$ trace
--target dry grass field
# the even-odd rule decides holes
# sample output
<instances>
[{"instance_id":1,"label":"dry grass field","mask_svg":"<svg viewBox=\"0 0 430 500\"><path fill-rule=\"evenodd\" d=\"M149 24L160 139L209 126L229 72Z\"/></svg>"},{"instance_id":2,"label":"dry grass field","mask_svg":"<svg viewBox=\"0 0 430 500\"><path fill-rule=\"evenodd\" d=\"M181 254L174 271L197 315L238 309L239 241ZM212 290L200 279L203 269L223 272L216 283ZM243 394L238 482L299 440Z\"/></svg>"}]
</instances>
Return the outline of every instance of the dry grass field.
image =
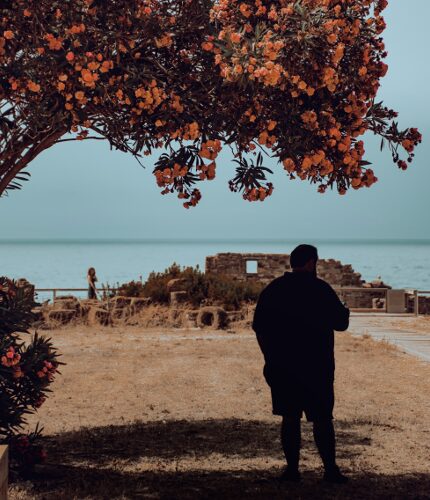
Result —
<instances>
[{"instance_id":1,"label":"dry grass field","mask_svg":"<svg viewBox=\"0 0 430 500\"><path fill-rule=\"evenodd\" d=\"M30 481L13 485L10 489L10 499L199 499L323 499L430 498L430 365L402 353L384 343L353 337L347 333L337 334L336 403L335 410L339 464L352 480L346 486L328 486L321 482L322 469L313 442L309 424L303 423L302 484L281 484L276 480L284 464L279 437L279 418L271 415L269 392L262 377L262 359L251 331L233 333L193 330L160 331L128 327L124 328L61 329L49 332L67 364L53 386L54 392L31 423L42 422L49 458Z\"/></svg>"}]
</instances>

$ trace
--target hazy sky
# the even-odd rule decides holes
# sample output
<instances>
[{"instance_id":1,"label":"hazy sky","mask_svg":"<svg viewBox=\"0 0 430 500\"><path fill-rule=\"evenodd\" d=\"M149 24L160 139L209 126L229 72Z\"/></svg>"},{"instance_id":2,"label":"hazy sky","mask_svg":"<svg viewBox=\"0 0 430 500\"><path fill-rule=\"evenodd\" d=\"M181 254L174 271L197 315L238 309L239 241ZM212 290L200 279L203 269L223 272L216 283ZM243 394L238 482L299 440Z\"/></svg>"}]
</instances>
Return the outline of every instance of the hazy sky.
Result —
<instances>
[{"instance_id":1,"label":"hazy sky","mask_svg":"<svg viewBox=\"0 0 430 500\"><path fill-rule=\"evenodd\" d=\"M20 192L12 192L9 197L0 199L0 239L31 238L133 238L138 239L161 238L254 238L288 239L305 238L313 239L376 238L430 238L430 167L429 157L430 109L428 87L430 79L430 66L428 62L430 0L391 0L385 15L388 26L385 37L389 54L389 72L378 95L387 105L400 112L399 121L402 127L417 126L424 135L424 143L418 148L415 162L407 172L399 171L392 161L388 151L379 154L379 141L366 140L367 159L373 162L379 182L370 188L352 192L343 197L331 192L322 195L317 193L315 187L301 181L289 181L281 171L276 177L274 195L263 203L250 203L228 190L227 181L233 174L233 163L226 153L218 163L217 180L201 184L203 198L197 208L186 210L175 196L161 196L152 174L153 158L147 159L147 168L143 170L132 157L122 153L109 151L108 145L95 142L61 144L39 156L30 167L32 178Z\"/></svg>"}]
</instances>

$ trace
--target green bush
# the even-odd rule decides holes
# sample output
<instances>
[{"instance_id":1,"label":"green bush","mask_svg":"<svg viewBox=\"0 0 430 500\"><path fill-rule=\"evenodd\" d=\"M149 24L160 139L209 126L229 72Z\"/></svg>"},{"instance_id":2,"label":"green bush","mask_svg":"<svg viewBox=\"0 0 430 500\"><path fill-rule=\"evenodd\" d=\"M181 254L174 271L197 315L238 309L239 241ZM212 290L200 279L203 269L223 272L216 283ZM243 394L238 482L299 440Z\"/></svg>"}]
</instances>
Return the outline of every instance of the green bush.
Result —
<instances>
[{"instance_id":1,"label":"green bush","mask_svg":"<svg viewBox=\"0 0 430 500\"><path fill-rule=\"evenodd\" d=\"M204 301L209 304L220 305L228 309L237 309L245 302L252 302L256 301L263 287L262 283L254 282L239 282L228 276L203 273L199 268L187 267L182 268L175 263L163 272L152 272L145 283L135 282L126 283L120 286L118 291L119 295L149 297L156 303L165 304L169 303L170 295L167 284L173 279L183 279L182 289L188 292L189 300L195 308Z\"/></svg>"},{"instance_id":2,"label":"green bush","mask_svg":"<svg viewBox=\"0 0 430 500\"><path fill-rule=\"evenodd\" d=\"M6 444L10 446L9 464L12 472L29 472L35 464L42 462L46 453L38 442L41 432L39 428L32 432L24 432L28 415L36 412L45 401L51 391L50 386L54 379L60 365L59 356L50 339L36 334L26 339L30 328L36 318L31 309L35 306L32 292L16 285L15 281L0 276L0 444Z\"/></svg>"}]
</instances>

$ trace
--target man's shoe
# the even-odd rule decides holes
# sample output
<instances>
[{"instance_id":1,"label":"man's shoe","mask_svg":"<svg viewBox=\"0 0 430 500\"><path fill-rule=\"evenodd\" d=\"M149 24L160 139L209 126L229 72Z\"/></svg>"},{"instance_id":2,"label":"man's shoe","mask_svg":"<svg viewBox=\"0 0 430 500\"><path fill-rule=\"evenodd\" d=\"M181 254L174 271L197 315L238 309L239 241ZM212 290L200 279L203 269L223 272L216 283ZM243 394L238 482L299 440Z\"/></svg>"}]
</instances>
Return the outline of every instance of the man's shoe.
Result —
<instances>
[{"instance_id":1,"label":"man's shoe","mask_svg":"<svg viewBox=\"0 0 430 500\"><path fill-rule=\"evenodd\" d=\"M336 468L331 470L325 471L323 478L324 481L329 483L336 484L344 484L348 482L348 478L344 475L341 472L337 466Z\"/></svg>"},{"instance_id":2,"label":"man's shoe","mask_svg":"<svg viewBox=\"0 0 430 500\"><path fill-rule=\"evenodd\" d=\"M290 469L287 467L282 474L279 479L282 482L286 481L287 482L300 482L301 480L301 475L299 471Z\"/></svg>"}]
</instances>

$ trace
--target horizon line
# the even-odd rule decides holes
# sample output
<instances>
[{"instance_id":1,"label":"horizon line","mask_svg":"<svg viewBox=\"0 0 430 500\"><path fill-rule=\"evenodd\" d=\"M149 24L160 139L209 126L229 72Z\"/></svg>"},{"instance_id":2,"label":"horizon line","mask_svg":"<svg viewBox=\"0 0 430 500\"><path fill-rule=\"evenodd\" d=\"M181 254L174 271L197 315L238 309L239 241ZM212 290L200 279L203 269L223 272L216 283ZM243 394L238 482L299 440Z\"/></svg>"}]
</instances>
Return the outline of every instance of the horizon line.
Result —
<instances>
[{"instance_id":1,"label":"horizon line","mask_svg":"<svg viewBox=\"0 0 430 500\"><path fill-rule=\"evenodd\" d=\"M430 244L430 238L313 238L309 237L289 238L224 238L159 238L124 238L120 237L116 238L99 238L75 237L73 238L8 238L0 239L0 244L60 244L64 243L73 244L135 244L168 244L175 243L179 244L206 243L250 243L265 244L269 243L284 244L298 243L298 241L313 243L343 244L353 243L358 244Z\"/></svg>"}]
</instances>

